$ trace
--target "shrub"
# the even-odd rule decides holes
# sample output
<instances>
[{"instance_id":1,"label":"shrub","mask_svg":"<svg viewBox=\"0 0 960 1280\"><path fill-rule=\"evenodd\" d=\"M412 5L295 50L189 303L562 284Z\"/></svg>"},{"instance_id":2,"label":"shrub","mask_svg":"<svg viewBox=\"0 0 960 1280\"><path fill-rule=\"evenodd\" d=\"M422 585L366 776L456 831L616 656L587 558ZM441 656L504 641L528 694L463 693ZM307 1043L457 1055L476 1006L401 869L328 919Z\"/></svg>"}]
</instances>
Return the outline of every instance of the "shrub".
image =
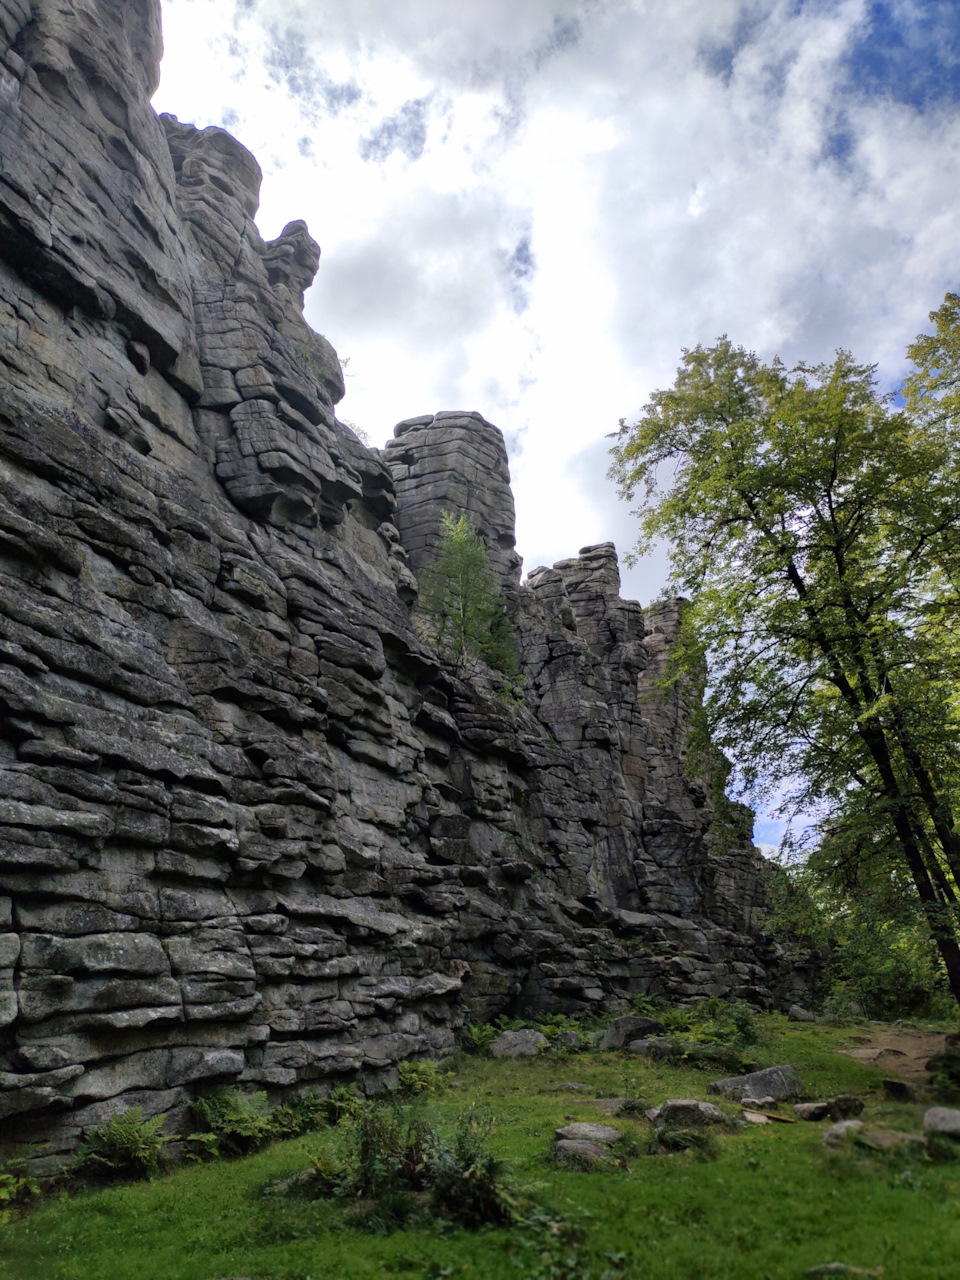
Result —
<instances>
[{"instance_id":1,"label":"shrub","mask_svg":"<svg viewBox=\"0 0 960 1280\"><path fill-rule=\"evenodd\" d=\"M18 1171L22 1167L20 1161L12 1161L0 1167L0 1227L11 1220L31 1200L40 1195L40 1185L35 1178Z\"/></svg>"},{"instance_id":2,"label":"shrub","mask_svg":"<svg viewBox=\"0 0 960 1280\"><path fill-rule=\"evenodd\" d=\"M492 1024L477 1024L469 1023L464 1027L463 1044L465 1051L478 1054L487 1054L492 1043L501 1033L501 1028Z\"/></svg>"},{"instance_id":3,"label":"shrub","mask_svg":"<svg viewBox=\"0 0 960 1280\"><path fill-rule=\"evenodd\" d=\"M323 1101L327 1123L338 1126L343 1120L356 1117L367 1105L364 1100L358 1097L352 1087L341 1084L333 1085Z\"/></svg>"},{"instance_id":4,"label":"shrub","mask_svg":"<svg viewBox=\"0 0 960 1280\"><path fill-rule=\"evenodd\" d=\"M488 1224L501 1225L520 1219L523 1207L520 1197L507 1183L504 1163L485 1147L495 1130L495 1118L488 1112L471 1112L459 1119L452 1142L434 1144L427 1172L434 1211L472 1229Z\"/></svg>"},{"instance_id":5,"label":"shrub","mask_svg":"<svg viewBox=\"0 0 960 1280\"><path fill-rule=\"evenodd\" d=\"M495 1128L493 1116L476 1110L460 1118L451 1138L444 1138L421 1111L392 1099L374 1101L354 1118L349 1147L343 1160L325 1151L312 1160L313 1175L308 1184L295 1184L302 1190L307 1186L319 1196L349 1198L361 1203L352 1215L354 1225L380 1232L396 1229L427 1210L472 1229L487 1224L500 1225L519 1220L528 1206L519 1192L508 1183L503 1162L486 1148Z\"/></svg>"},{"instance_id":6,"label":"shrub","mask_svg":"<svg viewBox=\"0 0 960 1280\"><path fill-rule=\"evenodd\" d=\"M276 1136L268 1106L266 1092L247 1094L232 1088L222 1088L212 1095L196 1099L191 1105L192 1114L206 1127L203 1131L190 1134L187 1140L194 1144L196 1154L210 1158L226 1156L243 1156L259 1150Z\"/></svg>"},{"instance_id":7,"label":"shrub","mask_svg":"<svg viewBox=\"0 0 960 1280\"><path fill-rule=\"evenodd\" d=\"M407 1097L414 1097L422 1095L434 1096L442 1092L445 1086L444 1076L435 1062L428 1060L409 1061L399 1064L400 1092Z\"/></svg>"},{"instance_id":8,"label":"shrub","mask_svg":"<svg viewBox=\"0 0 960 1280\"><path fill-rule=\"evenodd\" d=\"M538 1024L537 1028L551 1043L555 1042L561 1034L571 1032L582 1038L583 1034L583 1026L578 1020L568 1015L558 1013L546 1017Z\"/></svg>"},{"instance_id":9,"label":"shrub","mask_svg":"<svg viewBox=\"0 0 960 1280\"><path fill-rule=\"evenodd\" d=\"M309 1090L276 1107L269 1115L272 1136L279 1138L295 1137L305 1133L315 1131L328 1123L329 1111L327 1100L316 1090Z\"/></svg>"},{"instance_id":10,"label":"shrub","mask_svg":"<svg viewBox=\"0 0 960 1280\"><path fill-rule=\"evenodd\" d=\"M158 1172L160 1154L167 1138L157 1132L164 1121L161 1115L144 1121L142 1108L134 1107L112 1117L106 1125L95 1127L84 1139L73 1168L78 1172L103 1179L128 1177L135 1178L149 1178Z\"/></svg>"}]
</instances>

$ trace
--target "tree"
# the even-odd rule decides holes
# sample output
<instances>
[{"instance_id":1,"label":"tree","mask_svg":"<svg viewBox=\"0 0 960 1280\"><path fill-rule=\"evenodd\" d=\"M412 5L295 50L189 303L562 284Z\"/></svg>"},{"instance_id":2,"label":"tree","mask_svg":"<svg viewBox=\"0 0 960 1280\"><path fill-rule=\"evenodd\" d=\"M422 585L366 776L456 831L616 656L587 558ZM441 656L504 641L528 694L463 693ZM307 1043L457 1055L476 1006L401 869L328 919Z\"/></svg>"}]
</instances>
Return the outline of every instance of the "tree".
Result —
<instances>
[{"instance_id":1,"label":"tree","mask_svg":"<svg viewBox=\"0 0 960 1280\"><path fill-rule=\"evenodd\" d=\"M832 364L788 369L777 359L768 364L722 337L714 347L686 350L673 387L655 393L634 425L621 424L611 472L627 500L644 489L639 551L658 536L670 539L674 585L690 595L672 675L693 671L706 654L710 674L702 731L735 759L746 792L756 798L782 789L787 813L819 813L819 861L838 880L882 881L912 896L938 949L953 995L960 1002L960 837L956 823L960 798L959 646L956 628L960 589L960 452L957 447L958 407L947 399L960 379L949 382L948 357L960 376L959 304L945 316L939 342L919 339L911 350L918 364L905 410L877 392L873 370L840 351Z\"/></svg>"},{"instance_id":2,"label":"tree","mask_svg":"<svg viewBox=\"0 0 960 1280\"><path fill-rule=\"evenodd\" d=\"M420 576L420 607L429 638L443 658L462 674L476 674L483 664L509 676L515 675L519 667L519 658L502 598L489 563L485 544L467 517L444 512L441 521L437 554Z\"/></svg>"}]
</instances>

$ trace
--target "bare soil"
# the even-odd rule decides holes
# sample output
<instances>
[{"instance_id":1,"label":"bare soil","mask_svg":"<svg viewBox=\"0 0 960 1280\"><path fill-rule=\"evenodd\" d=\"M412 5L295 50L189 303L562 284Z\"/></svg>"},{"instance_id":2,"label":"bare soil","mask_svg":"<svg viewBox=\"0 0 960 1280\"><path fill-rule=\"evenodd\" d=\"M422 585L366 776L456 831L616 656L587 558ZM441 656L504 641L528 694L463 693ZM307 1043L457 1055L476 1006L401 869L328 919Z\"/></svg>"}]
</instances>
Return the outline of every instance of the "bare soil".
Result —
<instances>
[{"instance_id":1,"label":"bare soil","mask_svg":"<svg viewBox=\"0 0 960 1280\"><path fill-rule=\"evenodd\" d=\"M926 1062L945 1047L945 1034L900 1028L884 1028L880 1029L865 1029L849 1036L849 1046L839 1050L855 1060L877 1066L887 1072L890 1077L907 1080L926 1080Z\"/></svg>"}]
</instances>

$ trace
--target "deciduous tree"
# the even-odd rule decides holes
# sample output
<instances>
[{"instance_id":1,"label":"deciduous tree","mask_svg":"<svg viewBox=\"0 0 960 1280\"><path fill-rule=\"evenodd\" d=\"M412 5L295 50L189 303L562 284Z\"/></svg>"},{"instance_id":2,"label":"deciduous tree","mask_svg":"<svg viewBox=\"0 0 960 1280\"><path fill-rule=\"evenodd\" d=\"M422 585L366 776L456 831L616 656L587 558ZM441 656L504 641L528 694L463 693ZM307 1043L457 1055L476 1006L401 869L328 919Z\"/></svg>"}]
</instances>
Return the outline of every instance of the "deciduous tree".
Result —
<instances>
[{"instance_id":1,"label":"deciduous tree","mask_svg":"<svg viewBox=\"0 0 960 1280\"><path fill-rule=\"evenodd\" d=\"M819 812L822 856L854 865L863 860L914 895L941 957L954 997L960 1002L960 837L957 826L960 792L959 645L956 633L960 583L960 468L957 393L960 369L959 300L948 301L938 341L919 339L911 350L918 362L905 409L878 393L873 370L841 351L832 364L787 368L777 359L768 364L723 337L714 347L686 350L673 387L655 393L635 424L622 423L611 470L627 500L642 492L640 551L661 536L670 540L674 585L691 598L673 668L676 679L707 657L710 672L703 730L735 761L747 792L786 790L788 812Z\"/></svg>"}]
</instances>

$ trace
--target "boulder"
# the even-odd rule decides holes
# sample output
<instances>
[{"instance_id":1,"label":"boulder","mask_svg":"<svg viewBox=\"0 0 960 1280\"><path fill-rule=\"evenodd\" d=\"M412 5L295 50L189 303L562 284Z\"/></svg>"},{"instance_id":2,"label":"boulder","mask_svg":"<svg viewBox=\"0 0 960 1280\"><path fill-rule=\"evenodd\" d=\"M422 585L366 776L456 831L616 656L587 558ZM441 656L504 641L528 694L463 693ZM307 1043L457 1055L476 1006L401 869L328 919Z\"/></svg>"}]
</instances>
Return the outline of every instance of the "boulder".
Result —
<instances>
[{"instance_id":1,"label":"boulder","mask_svg":"<svg viewBox=\"0 0 960 1280\"><path fill-rule=\"evenodd\" d=\"M629 1041L625 1046L626 1052L639 1056L658 1058L667 1057L672 1052L673 1044L669 1037L645 1037Z\"/></svg>"},{"instance_id":2,"label":"boulder","mask_svg":"<svg viewBox=\"0 0 960 1280\"><path fill-rule=\"evenodd\" d=\"M960 1139L960 1109L935 1106L927 1109L924 1114L923 1121L923 1127L926 1132L941 1134Z\"/></svg>"},{"instance_id":3,"label":"boulder","mask_svg":"<svg viewBox=\"0 0 960 1280\"><path fill-rule=\"evenodd\" d=\"M799 1119L807 1121L821 1121L830 1117L830 1105L828 1101L795 1104L793 1110Z\"/></svg>"},{"instance_id":4,"label":"boulder","mask_svg":"<svg viewBox=\"0 0 960 1280\"><path fill-rule=\"evenodd\" d=\"M623 1047L627 1042L650 1036L655 1036L664 1031L664 1025L654 1019L638 1016L623 1016L613 1020L602 1033L597 1045L601 1051Z\"/></svg>"},{"instance_id":5,"label":"boulder","mask_svg":"<svg viewBox=\"0 0 960 1280\"><path fill-rule=\"evenodd\" d=\"M841 1094L832 1099L829 1104L830 1117L835 1121L839 1121L857 1117L863 1112L864 1104L862 1099L854 1095Z\"/></svg>"},{"instance_id":6,"label":"boulder","mask_svg":"<svg viewBox=\"0 0 960 1280\"><path fill-rule=\"evenodd\" d=\"M585 1141L608 1144L618 1141L622 1136L622 1132L608 1125L585 1122L574 1122L556 1130L556 1136L558 1140Z\"/></svg>"},{"instance_id":7,"label":"boulder","mask_svg":"<svg viewBox=\"0 0 960 1280\"><path fill-rule=\"evenodd\" d=\"M818 1020L816 1015L805 1009L798 1004L794 1004L789 1007L787 1014L789 1020L800 1022L815 1022Z\"/></svg>"},{"instance_id":8,"label":"boulder","mask_svg":"<svg viewBox=\"0 0 960 1280\"><path fill-rule=\"evenodd\" d=\"M803 1092L803 1087L794 1068L788 1064L782 1064L740 1076L727 1078L711 1082L707 1088L708 1093L720 1094L735 1100L758 1102L762 1100L786 1101L799 1097Z\"/></svg>"},{"instance_id":9,"label":"boulder","mask_svg":"<svg viewBox=\"0 0 960 1280\"><path fill-rule=\"evenodd\" d=\"M726 1118L723 1112L713 1104L692 1099L668 1099L660 1107L646 1111L647 1118L659 1127L689 1127L715 1124L725 1122Z\"/></svg>"},{"instance_id":10,"label":"boulder","mask_svg":"<svg viewBox=\"0 0 960 1280\"><path fill-rule=\"evenodd\" d=\"M835 1123L824 1133L822 1141L825 1146L838 1147L844 1145L851 1134L864 1127L860 1120L850 1119Z\"/></svg>"},{"instance_id":11,"label":"boulder","mask_svg":"<svg viewBox=\"0 0 960 1280\"><path fill-rule=\"evenodd\" d=\"M903 1102L914 1101L918 1095L914 1083L897 1079L884 1079L882 1083L887 1098L892 1101Z\"/></svg>"},{"instance_id":12,"label":"boulder","mask_svg":"<svg viewBox=\"0 0 960 1280\"><path fill-rule=\"evenodd\" d=\"M556 1158L560 1161L578 1163L606 1164L610 1158L608 1150L599 1144L587 1140L567 1139L558 1140L555 1147Z\"/></svg>"},{"instance_id":13,"label":"boulder","mask_svg":"<svg viewBox=\"0 0 960 1280\"><path fill-rule=\"evenodd\" d=\"M926 1140L922 1136L898 1130L878 1127L867 1127L862 1125L852 1133L856 1144L878 1151L884 1151L910 1145L923 1146ZM840 1122L844 1123L858 1123L856 1122Z\"/></svg>"},{"instance_id":14,"label":"boulder","mask_svg":"<svg viewBox=\"0 0 960 1280\"><path fill-rule=\"evenodd\" d=\"M512 1059L537 1056L550 1043L543 1034L531 1028L503 1032L490 1046L491 1055L498 1059Z\"/></svg>"}]
</instances>

